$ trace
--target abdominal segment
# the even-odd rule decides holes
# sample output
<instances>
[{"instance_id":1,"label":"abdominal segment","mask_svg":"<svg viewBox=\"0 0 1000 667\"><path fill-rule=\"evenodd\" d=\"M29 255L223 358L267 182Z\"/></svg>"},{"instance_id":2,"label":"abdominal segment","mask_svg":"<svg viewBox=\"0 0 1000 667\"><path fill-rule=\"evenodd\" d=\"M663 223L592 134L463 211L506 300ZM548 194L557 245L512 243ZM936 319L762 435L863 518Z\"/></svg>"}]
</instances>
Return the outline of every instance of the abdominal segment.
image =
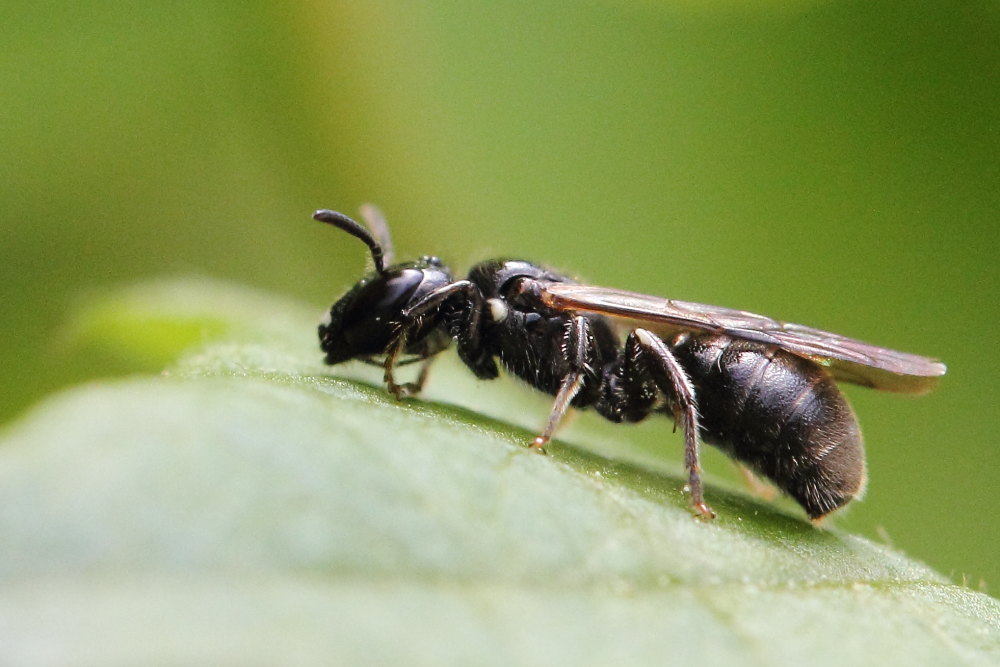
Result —
<instances>
[{"instance_id":1,"label":"abdominal segment","mask_svg":"<svg viewBox=\"0 0 1000 667\"><path fill-rule=\"evenodd\" d=\"M675 339L672 348L696 387L696 398L700 414L702 437L771 481L802 505L811 518L818 518L844 505L862 491L865 479L864 451L860 430L853 411L827 371L812 361L766 345L714 335L688 335Z\"/></svg>"}]
</instances>

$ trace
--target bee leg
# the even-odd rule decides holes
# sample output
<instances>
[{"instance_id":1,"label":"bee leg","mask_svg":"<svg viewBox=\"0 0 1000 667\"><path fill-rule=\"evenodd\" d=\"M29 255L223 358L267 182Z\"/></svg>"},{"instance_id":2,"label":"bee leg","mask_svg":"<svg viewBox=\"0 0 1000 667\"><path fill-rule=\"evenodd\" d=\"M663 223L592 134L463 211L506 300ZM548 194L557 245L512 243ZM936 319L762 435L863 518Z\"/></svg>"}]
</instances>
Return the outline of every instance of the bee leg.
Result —
<instances>
[{"instance_id":1,"label":"bee leg","mask_svg":"<svg viewBox=\"0 0 1000 667\"><path fill-rule=\"evenodd\" d=\"M480 379L496 379L499 373L495 360L483 341L482 326L487 308L485 299L479 289L474 284L470 283L464 294L465 299L458 311L450 319L449 333L456 342L458 354L462 362Z\"/></svg>"},{"instance_id":2,"label":"bee leg","mask_svg":"<svg viewBox=\"0 0 1000 667\"><path fill-rule=\"evenodd\" d=\"M405 385L412 396L413 395L418 394L423 388L429 375L429 369L434 357L428 357L422 360L416 381Z\"/></svg>"},{"instance_id":3,"label":"bee leg","mask_svg":"<svg viewBox=\"0 0 1000 667\"><path fill-rule=\"evenodd\" d=\"M393 340L386 352L386 357L383 365L384 369L383 381L386 383L387 389L398 401L410 395L412 389L407 383L401 384L396 383L393 371L401 351L405 348L407 339L407 329L401 326L397 335Z\"/></svg>"},{"instance_id":4,"label":"bee leg","mask_svg":"<svg viewBox=\"0 0 1000 667\"><path fill-rule=\"evenodd\" d=\"M415 395L422 389L427 377L430 359L425 360L416 382L401 384L395 382L394 369L401 354L405 351L410 334L420 328L428 325L428 318L435 324L439 322L456 307L456 302L462 304L461 329L465 340L474 340L478 345L483 298L477 287L468 280L459 280L437 289L404 310L401 314L395 336L387 348L384 364L384 381L389 392L399 400L405 397ZM464 347L460 337L460 353ZM493 370L496 377L496 370L494 365Z\"/></svg>"},{"instance_id":5,"label":"bee leg","mask_svg":"<svg viewBox=\"0 0 1000 667\"><path fill-rule=\"evenodd\" d=\"M738 464L741 476L745 484L754 495L768 501L774 500L777 494L776 488L759 477L748 467L742 464Z\"/></svg>"},{"instance_id":6,"label":"bee leg","mask_svg":"<svg viewBox=\"0 0 1000 667\"><path fill-rule=\"evenodd\" d=\"M650 362L650 370L657 385L669 398L675 410L675 419L682 427L685 443L685 464L689 477L688 486L691 497L691 506L697 518L704 519L712 519L716 516L714 511L705 503L701 479L699 427L696 399L694 387L686 373L666 344L652 332L640 328L633 331L636 343L644 352Z\"/></svg>"},{"instance_id":7,"label":"bee leg","mask_svg":"<svg viewBox=\"0 0 1000 667\"><path fill-rule=\"evenodd\" d=\"M530 447L544 453L544 447L550 441L574 398L583 386L587 364L587 355L591 342L591 336L587 320L581 316L575 316L568 323L561 347L571 370L562 380L543 433L533 440Z\"/></svg>"},{"instance_id":8,"label":"bee leg","mask_svg":"<svg viewBox=\"0 0 1000 667\"><path fill-rule=\"evenodd\" d=\"M429 375L429 368L435 357L429 356L419 359L421 364L416 381L399 384L395 382L393 373L395 361L398 357L398 350L387 357L386 361L383 365L385 372L383 379L387 386L387 390L398 400L408 397L418 395L422 390Z\"/></svg>"},{"instance_id":9,"label":"bee leg","mask_svg":"<svg viewBox=\"0 0 1000 667\"><path fill-rule=\"evenodd\" d=\"M648 354L638 342L634 331L628 335L623 352L615 362L605 367L602 388L602 395L595 404L595 409L605 418L616 423L642 421L655 409L659 390L651 372L647 360Z\"/></svg>"}]
</instances>

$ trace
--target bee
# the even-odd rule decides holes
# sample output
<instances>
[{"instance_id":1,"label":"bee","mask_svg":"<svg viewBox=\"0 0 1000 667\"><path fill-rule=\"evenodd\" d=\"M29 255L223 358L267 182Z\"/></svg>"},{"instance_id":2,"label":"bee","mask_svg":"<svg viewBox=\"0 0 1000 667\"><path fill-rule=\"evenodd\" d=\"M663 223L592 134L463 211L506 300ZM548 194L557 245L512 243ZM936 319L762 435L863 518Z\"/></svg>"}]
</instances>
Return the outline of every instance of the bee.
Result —
<instances>
[{"instance_id":1,"label":"bee","mask_svg":"<svg viewBox=\"0 0 1000 667\"><path fill-rule=\"evenodd\" d=\"M474 265L465 278L457 279L440 259L431 255L395 265L388 226L377 208L367 205L361 209L367 227L340 213L321 209L313 215L366 243L375 267L329 309L318 329L326 364L358 360L383 367L386 389L398 399L417 394L425 382L430 361L454 342L460 360L481 380L498 378L500 367L555 399L546 424L529 446L543 452L569 408L591 408L611 422L637 422L653 414L666 414L682 429L691 508L696 518L711 519L716 515L704 499L699 443L711 443L794 499L814 521L841 507L863 492L866 480L864 446L857 418L836 383L842 381L886 391L924 394L947 369L937 360L880 347L835 334L742 311L583 284L545 267L519 259L490 259ZM394 369L405 363L422 363L416 382L397 384Z\"/></svg>"}]
</instances>

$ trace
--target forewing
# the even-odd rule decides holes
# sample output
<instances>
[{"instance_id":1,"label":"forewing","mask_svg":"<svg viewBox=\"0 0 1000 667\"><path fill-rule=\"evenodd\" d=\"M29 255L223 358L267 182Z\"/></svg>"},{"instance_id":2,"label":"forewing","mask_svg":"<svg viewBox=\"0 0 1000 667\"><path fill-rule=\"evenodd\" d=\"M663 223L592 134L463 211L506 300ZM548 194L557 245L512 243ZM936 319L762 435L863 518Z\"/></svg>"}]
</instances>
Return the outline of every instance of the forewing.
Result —
<instances>
[{"instance_id":1,"label":"forewing","mask_svg":"<svg viewBox=\"0 0 1000 667\"><path fill-rule=\"evenodd\" d=\"M937 378L946 372L945 364L932 359L876 346L836 334L796 324L786 323L752 313L716 306L674 300L621 290L585 285L561 283L544 283L540 286L542 301L554 308L590 312L630 321L665 338L682 331L705 331L774 346L809 359L828 368L836 379L882 390L911 393L924 393L933 388Z\"/></svg>"}]
</instances>

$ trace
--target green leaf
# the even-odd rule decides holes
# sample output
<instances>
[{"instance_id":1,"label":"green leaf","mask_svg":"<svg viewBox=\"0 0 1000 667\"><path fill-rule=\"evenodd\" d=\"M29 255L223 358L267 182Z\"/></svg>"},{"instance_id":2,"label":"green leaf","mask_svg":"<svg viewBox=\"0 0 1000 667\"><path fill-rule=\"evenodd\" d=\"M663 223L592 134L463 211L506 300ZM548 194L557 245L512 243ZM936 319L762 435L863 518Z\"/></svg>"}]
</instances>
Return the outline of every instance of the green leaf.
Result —
<instances>
[{"instance_id":1,"label":"green leaf","mask_svg":"<svg viewBox=\"0 0 1000 667\"><path fill-rule=\"evenodd\" d=\"M308 662L335 664L586 664L895 665L996 664L1000 657L1000 603L985 595L967 590L889 548L802 519L711 483L707 491L720 517L710 524L692 520L681 491L684 476L602 456L560 440L545 457L525 448L532 431L430 399L395 403L379 388L320 365L310 309L244 290L200 281L146 286L93 306L77 330L92 344L113 344L155 322L166 330L191 330L191 323L215 321L175 344L180 357L165 374L91 383L50 398L5 432L0 445L0 644L9 663L100 664L280 664ZM159 355L173 344L145 331ZM348 375L373 379L372 368L347 369ZM462 375L454 362L442 370L448 381Z\"/></svg>"}]
</instances>

